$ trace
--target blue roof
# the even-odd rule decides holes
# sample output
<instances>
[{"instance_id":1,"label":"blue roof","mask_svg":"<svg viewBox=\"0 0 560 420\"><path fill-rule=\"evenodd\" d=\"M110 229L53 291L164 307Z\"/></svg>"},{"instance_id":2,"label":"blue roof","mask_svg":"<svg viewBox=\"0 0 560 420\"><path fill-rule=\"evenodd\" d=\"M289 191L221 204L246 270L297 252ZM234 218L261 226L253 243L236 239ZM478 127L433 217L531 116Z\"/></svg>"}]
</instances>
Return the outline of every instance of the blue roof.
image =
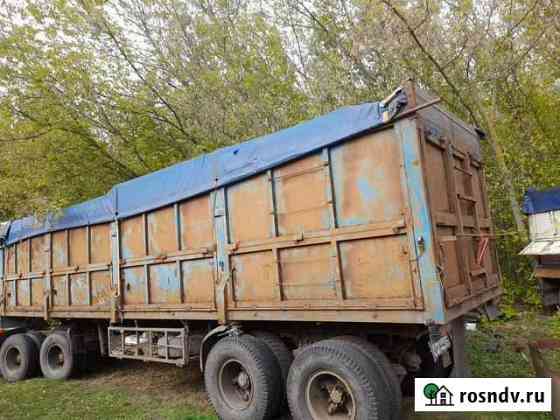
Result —
<instances>
[{"instance_id":1,"label":"blue roof","mask_svg":"<svg viewBox=\"0 0 560 420\"><path fill-rule=\"evenodd\" d=\"M532 188L527 191L524 198L523 207L523 212L528 215L553 211L560 210L560 187L554 188L542 191L538 191Z\"/></svg>"},{"instance_id":2,"label":"blue roof","mask_svg":"<svg viewBox=\"0 0 560 420\"><path fill-rule=\"evenodd\" d=\"M383 124L383 112L387 110L393 113L399 110L384 108L382 103L367 103L359 105L344 107L323 116L304 122L292 127L239 144L227 147L114 186L106 195L62 210L61 214L50 215L40 222L33 216L13 221L4 242L9 245L23 239L48 232L107 222L112 220L125 218L165 206L238 181L327 146L370 130ZM402 106L406 102L406 98L403 92L398 99Z\"/></svg>"}]
</instances>

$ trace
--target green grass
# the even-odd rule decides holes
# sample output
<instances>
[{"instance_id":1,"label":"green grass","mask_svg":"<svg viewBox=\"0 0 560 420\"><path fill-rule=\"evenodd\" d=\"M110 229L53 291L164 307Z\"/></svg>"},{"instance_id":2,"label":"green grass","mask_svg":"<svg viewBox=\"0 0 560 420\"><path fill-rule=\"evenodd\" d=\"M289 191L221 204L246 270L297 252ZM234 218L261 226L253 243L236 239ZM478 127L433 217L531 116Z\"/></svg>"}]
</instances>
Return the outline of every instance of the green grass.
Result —
<instances>
[{"instance_id":1,"label":"green grass","mask_svg":"<svg viewBox=\"0 0 560 420\"><path fill-rule=\"evenodd\" d=\"M207 401L202 378L196 365L186 369L165 365L112 361L100 366L96 371L66 382L45 380L38 378L13 384L0 382L0 419L10 419L140 419L208 420L217 419ZM506 322L485 323L478 331L469 333L468 340L468 351L472 373L476 377L523 377L534 376L531 365L518 350L524 347L527 340L546 337L560 338L560 317L543 317L528 312ZM551 420L551 415L530 413L478 414L413 414L412 400L406 400L405 410L407 419L436 420L465 419L472 420L504 420L508 419L525 420ZM559 367L560 356L551 360Z\"/></svg>"},{"instance_id":2,"label":"green grass","mask_svg":"<svg viewBox=\"0 0 560 420\"><path fill-rule=\"evenodd\" d=\"M14 384L0 383L0 419L83 419L174 419L205 420L216 419L206 400L200 375L195 367L189 370L154 364L144 364L140 362L123 362L114 361L103 365L96 371L68 381L50 381L40 378L25 381Z\"/></svg>"}]
</instances>

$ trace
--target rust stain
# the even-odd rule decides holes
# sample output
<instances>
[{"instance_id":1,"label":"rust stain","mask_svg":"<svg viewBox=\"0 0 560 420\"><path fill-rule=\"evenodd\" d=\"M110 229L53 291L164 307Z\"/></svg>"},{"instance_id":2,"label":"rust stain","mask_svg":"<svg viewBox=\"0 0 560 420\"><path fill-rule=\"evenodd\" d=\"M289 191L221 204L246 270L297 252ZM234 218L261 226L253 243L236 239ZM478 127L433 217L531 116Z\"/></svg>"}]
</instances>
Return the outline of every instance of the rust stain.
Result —
<instances>
[{"instance_id":1,"label":"rust stain","mask_svg":"<svg viewBox=\"0 0 560 420\"><path fill-rule=\"evenodd\" d=\"M69 229L69 235L70 265L72 266L82 266L88 264L87 245L87 239L86 228L79 228L75 229Z\"/></svg>"},{"instance_id":2,"label":"rust stain","mask_svg":"<svg viewBox=\"0 0 560 420\"><path fill-rule=\"evenodd\" d=\"M194 249L213 246L214 240L214 231L212 209L211 203L209 195L205 195L200 197L191 199L185 202L181 203L180 207L181 227L181 234L183 249Z\"/></svg>"},{"instance_id":3,"label":"rust stain","mask_svg":"<svg viewBox=\"0 0 560 420\"><path fill-rule=\"evenodd\" d=\"M123 268L121 276L123 284L124 302L126 304L142 304L146 303L146 280L143 266L142 267Z\"/></svg>"},{"instance_id":4,"label":"rust stain","mask_svg":"<svg viewBox=\"0 0 560 420\"><path fill-rule=\"evenodd\" d=\"M214 300L215 268L213 259L207 258L208 259L191 260L182 262L182 270L184 294L183 297L185 303L213 304Z\"/></svg>"},{"instance_id":5,"label":"rust stain","mask_svg":"<svg viewBox=\"0 0 560 420\"><path fill-rule=\"evenodd\" d=\"M150 265L150 276L149 280L150 284L150 303L159 303L176 304L181 302L181 295L179 274L177 271L177 264L173 263L166 264Z\"/></svg>"},{"instance_id":6,"label":"rust stain","mask_svg":"<svg viewBox=\"0 0 560 420\"><path fill-rule=\"evenodd\" d=\"M32 303L31 301L32 306L43 306L44 302L44 278L35 278L31 280L32 284L31 286L32 288L31 292L32 298Z\"/></svg>"},{"instance_id":7,"label":"rust stain","mask_svg":"<svg viewBox=\"0 0 560 420\"><path fill-rule=\"evenodd\" d=\"M46 251L46 239L45 234L31 239L31 272L37 272L45 270L47 269L48 254Z\"/></svg>"},{"instance_id":8,"label":"rust stain","mask_svg":"<svg viewBox=\"0 0 560 420\"><path fill-rule=\"evenodd\" d=\"M277 293L277 286L274 282L272 253L270 251L262 252L250 253L233 256L231 260L234 274L233 279L234 299L239 302L249 302L268 301L273 300Z\"/></svg>"},{"instance_id":9,"label":"rust stain","mask_svg":"<svg viewBox=\"0 0 560 420\"><path fill-rule=\"evenodd\" d=\"M333 148L332 157L336 212L339 226L349 226L398 219L404 206L400 178L400 153L399 144L392 131L385 131L357 139Z\"/></svg>"},{"instance_id":10,"label":"rust stain","mask_svg":"<svg viewBox=\"0 0 560 420\"><path fill-rule=\"evenodd\" d=\"M91 243L90 245L91 249L91 263L96 264L107 263L111 262L111 229L110 224L104 224L100 225L92 226L90 231Z\"/></svg>"},{"instance_id":11,"label":"rust stain","mask_svg":"<svg viewBox=\"0 0 560 420\"><path fill-rule=\"evenodd\" d=\"M65 276L52 276L53 296L53 302L54 306L67 306L67 285Z\"/></svg>"},{"instance_id":12,"label":"rust stain","mask_svg":"<svg viewBox=\"0 0 560 420\"><path fill-rule=\"evenodd\" d=\"M85 273L79 273L70 275L70 289L71 305L88 305L88 290L87 277Z\"/></svg>"},{"instance_id":13,"label":"rust stain","mask_svg":"<svg viewBox=\"0 0 560 420\"><path fill-rule=\"evenodd\" d=\"M148 213L148 233L149 255L157 256L178 250L175 215L174 207L167 207L165 208Z\"/></svg>"},{"instance_id":14,"label":"rust stain","mask_svg":"<svg viewBox=\"0 0 560 420\"><path fill-rule=\"evenodd\" d=\"M66 237L66 231L61 231L52 234L52 257L53 269L62 268L68 266L67 246Z\"/></svg>"},{"instance_id":15,"label":"rust stain","mask_svg":"<svg viewBox=\"0 0 560 420\"><path fill-rule=\"evenodd\" d=\"M284 249L279 251L281 270L281 282L286 300L311 300L332 299L336 297L336 274L332 262L332 249L330 244L317 245Z\"/></svg>"},{"instance_id":16,"label":"rust stain","mask_svg":"<svg viewBox=\"0 0 560 420\"><path fill-rule=\"evenodd\" d=\"M268 238L270 237L271 213L268 181L266 175L260 175L228 188L228 210L230 218L230 226L231 242L240 242Z\"/></svg>"},{"instance_id":17,"label":"rust stain","mask_svg":"<svg viewBox=\"0 0 560 420\"><path fill-rule=\"evenodd\" d=\"M109 306L111 301L111 273L108 271L98 271L96 272L92 272L91 275L92 305L105 306Z\"/></svg>"},{"instance_id":18,"label":"rust stain","mask_svg":"<svg viewBox=\"0 0 560 420\"><path fill-rule=\"evenodd\" d=\"M346 289L346 295L348 299L369 299L374 298L388 300L398 298L412 298L412 284L411 269L408 258L402 250L408 247L408 238L404 235L342 242L340 249L344 282Z\"/></svg>"},{"instance_id":19,"label":"rust stain","mask_svg":"<svg viewBox=\"0 0 560 420\"><path fill-rule=\"evenodd\" d=\"M314 155L283 166L274 171L274 178L279 234L284 235L294 233L315 231L330 228L330 213L326 195L327 187L327 178L325 174L325 168L321 155ZM309 188L312 184L313 188Z\"/></svg>"},{"instance_id":20,"label":"rust stain","mask_svg":"<svg viewBox=\"0 0 560 420\"><path fill-rule=\"evenodd\" d=\"M141 257L146 255L145 251L143 217L140 215L120 222L121 236L121 256L125 259Z\"/></svg>"}]
</instances>

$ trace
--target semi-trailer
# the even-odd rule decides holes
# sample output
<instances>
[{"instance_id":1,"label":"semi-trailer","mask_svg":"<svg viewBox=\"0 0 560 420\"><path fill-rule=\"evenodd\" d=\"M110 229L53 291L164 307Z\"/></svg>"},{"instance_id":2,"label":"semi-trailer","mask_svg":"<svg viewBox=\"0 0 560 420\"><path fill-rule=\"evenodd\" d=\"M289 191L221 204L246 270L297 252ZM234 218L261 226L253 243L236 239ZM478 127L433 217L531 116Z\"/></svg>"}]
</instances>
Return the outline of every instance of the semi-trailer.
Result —
<instances>
[{"instance_id":1,"label":"semi-trailer","mask_svg":"<svg viewBox=\"0 0 560 420\"><path fill-rule=\"evenodd\" d=\"M225 148L117 185L103 196L42 218L29 217L0 224L0 336L0 370L7 381L23 380L41 370L46 378L66 379L95 355L184 365L196 360L204 372L207 393L219 416L225 419L272 419L287 402L295 419L399 419L402 392L410 389L414 377L464 375L464 314L492 309L502 290L480 148L483 133L443 109L436 99L409 81L382 101L346 107L279 132Z\"/></svg>"}]
</instances>

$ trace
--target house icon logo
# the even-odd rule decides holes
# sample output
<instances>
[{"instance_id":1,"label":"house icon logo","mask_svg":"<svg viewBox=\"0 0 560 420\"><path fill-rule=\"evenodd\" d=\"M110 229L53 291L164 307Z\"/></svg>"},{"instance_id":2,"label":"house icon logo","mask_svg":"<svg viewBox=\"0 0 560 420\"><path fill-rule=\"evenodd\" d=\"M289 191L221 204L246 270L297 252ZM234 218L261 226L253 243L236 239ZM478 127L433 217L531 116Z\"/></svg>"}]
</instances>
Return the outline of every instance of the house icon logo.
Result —
<instances>
[{"instance_id":1,"label":"house icon logo","mask_svg":"<svg viewBox=\"0 0 560 420\"><path fill-rule=\"evenodd\" d=\"M436 406L441 407L450 406L454 406L453 401L453 395L447 387L443 386L439 386L433 383L428 383L423 390L424 396L430 401L425 406Z\"/></svg>"}]
</instances>

